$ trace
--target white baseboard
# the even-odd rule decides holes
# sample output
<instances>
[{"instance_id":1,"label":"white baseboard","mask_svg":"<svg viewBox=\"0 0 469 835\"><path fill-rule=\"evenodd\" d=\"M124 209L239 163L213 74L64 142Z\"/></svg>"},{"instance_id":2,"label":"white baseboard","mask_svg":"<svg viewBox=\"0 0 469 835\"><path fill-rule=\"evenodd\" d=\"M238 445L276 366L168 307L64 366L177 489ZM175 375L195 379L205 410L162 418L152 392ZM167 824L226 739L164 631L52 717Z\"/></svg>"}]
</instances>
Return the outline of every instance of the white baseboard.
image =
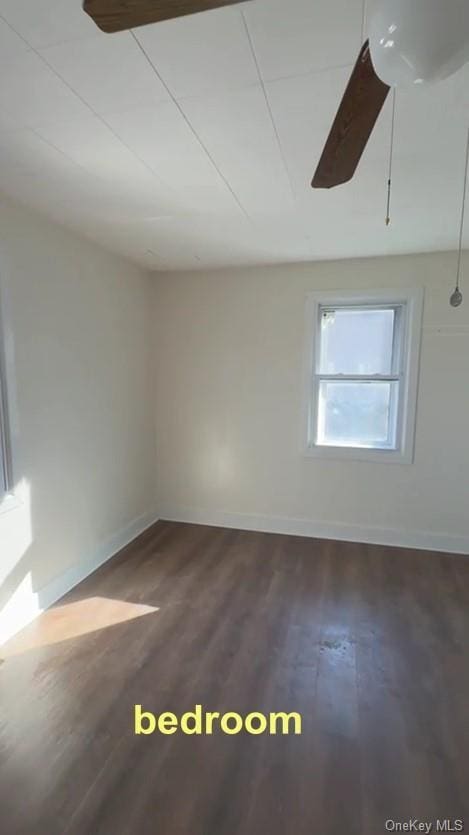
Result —
<instances>
[{"instance_id":1,"label":"white baseboard","mask_svg":"<svg viewBox=\"0 0 469 835\"><path fill-rule=\"evenodd\" d=\"M129 524L98 547L92 557L76 564L38 591L33 590L29 574L23 581L0 613L0 647L38 616L115 555L138 536L158 521L159 515L151 512L134 520Z\"/></svg>"},{"instance_id":2,"label":"white baseboard","mask_svg":"<svg viewBox=\"0 0 469 835\"><path fill-rule=\"evenodd\" d=\"M469 555L469 537L455 536L451 534L379 528L371 526L351 525L284 517L275 517L218 511L210 511L194 508L161 507L159 515L161 520L199 524L244 530L301 536L305 537L364 543Z\"/></svg>"},{"instance_id":3,"label":"white baseboard","mask_svg":"<svg viewBox=\"0 0 469 835\"><path fill-rule=\"evenodd\" d=\"M137 537L160 519L164 520L254 531L391 546L469 555L469 537L455 536L451 534L379 528L370 526L348 525L302 519L205 510L194 508L181 508L163 507L158 514L148 513L135 520L100 546L90 558L75 565L38 591L32 589L30 577L26 578L0 613L0 647L18 632Z\"/></svg>"}]
</instances>

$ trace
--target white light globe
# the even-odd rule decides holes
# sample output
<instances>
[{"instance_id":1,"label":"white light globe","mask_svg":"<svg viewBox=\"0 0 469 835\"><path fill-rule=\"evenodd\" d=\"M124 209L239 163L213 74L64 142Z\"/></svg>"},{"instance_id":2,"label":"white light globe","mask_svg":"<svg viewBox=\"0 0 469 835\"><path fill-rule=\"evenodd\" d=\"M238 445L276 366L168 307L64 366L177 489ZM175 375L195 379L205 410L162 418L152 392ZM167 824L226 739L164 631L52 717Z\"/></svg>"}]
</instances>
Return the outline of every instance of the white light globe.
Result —
<instances>
[{"instance_id":1,"label":"white light globe","mask_svg":"<svg viewBox=\"0 0 469 835\"><path fill-rule=\"evenodd\" d=\"M389 86L403 86L440 80L450 76L469 61L469 0L376 0L369 27L369 34L371 57L377 75Z\"/></svg>"}]
</instances>

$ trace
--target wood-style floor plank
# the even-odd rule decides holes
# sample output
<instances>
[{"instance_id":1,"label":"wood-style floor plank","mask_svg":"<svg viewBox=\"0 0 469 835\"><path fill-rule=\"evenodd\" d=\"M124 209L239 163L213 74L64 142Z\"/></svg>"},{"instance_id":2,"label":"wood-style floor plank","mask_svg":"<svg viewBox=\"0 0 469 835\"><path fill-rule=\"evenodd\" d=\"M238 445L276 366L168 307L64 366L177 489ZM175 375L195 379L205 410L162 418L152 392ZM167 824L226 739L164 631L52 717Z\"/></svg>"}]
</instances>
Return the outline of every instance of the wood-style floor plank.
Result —
<instances>
[{"instance_id":1,"label":"wood-style floor plank","mask_svg":"<svg viewBox=\"0 0 469 835\"><path fill-rule=\"evenodd\" d=\"M385 831L385 820L464 818L469 828L469 660L469 560L465 557L160 522L80 585L0 651L5 659L0 668L0 831L6 835L279 835L373 835ZM168 710L180 715L200 702L206 710L246 712L297 711L303 715L303 736L167 736L136 737L133 732L133 709L136 702L157 714Z\"/></svg>"}]
</instances>

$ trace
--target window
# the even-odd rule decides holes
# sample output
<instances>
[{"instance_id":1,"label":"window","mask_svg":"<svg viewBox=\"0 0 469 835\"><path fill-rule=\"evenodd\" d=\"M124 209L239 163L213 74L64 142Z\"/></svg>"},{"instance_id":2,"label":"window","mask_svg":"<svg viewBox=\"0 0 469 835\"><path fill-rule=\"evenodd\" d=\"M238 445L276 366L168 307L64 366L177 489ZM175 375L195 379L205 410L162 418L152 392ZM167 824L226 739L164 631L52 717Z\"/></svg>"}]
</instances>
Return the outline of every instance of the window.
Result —
<instances>
[{"instance_id":1,"label":"window","mask_svg":"<svg viewBox=\"0 0 469 835\"><path fill-rule=\"evenodd\" d=\"M306 408L307 454L324 457L346 457L370 460L412 462L423 294L418 291L368 294L310 294L307 307L307 404Z\"/></svg>"},{"instance_id":2,"label":"window","mask_svg":"<svg viewBox=\"0 0 469 835\"><path fill-rule=\"evenodd\" d=\"M9 443L7 417L7 405L6 378L4 356L4 347L1 314L0 317L0 502L11 487L10 453Z\"/></svg>"}]
</instances>

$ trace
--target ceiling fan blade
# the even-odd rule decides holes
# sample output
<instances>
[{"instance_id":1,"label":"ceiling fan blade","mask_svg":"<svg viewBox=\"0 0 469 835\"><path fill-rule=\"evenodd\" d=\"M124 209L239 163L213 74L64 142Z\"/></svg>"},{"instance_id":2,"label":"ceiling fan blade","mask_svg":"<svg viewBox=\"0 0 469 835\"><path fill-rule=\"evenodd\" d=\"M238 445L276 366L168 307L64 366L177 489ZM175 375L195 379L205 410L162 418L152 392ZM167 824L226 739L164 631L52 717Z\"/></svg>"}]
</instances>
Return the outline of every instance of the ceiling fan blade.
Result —
<instances>
[{"instance_id":1,"label":"ceiling fan blade","mask_svg":"<svg viewBox=\"0 0 469 835\"><path fill-rule=\"evenodd\" d=\"M111 33L131 29L142 25L154 23L182 16L232 5L244 0L84 0L83 8L103 32Z\"/></svg>"},{"instance_id":2,"label":"ceiling fan blade","mask_svg":"<svg viewBox=\"0 0 469 835\"><path fill-rule=\"evenodd\" d=\"M390 89L376 74L372 63L368 40L363 47L353 71L327 141L312 183L312 188L330 188L349 181L353 176Z\"/></svg>"}]
</instances>

